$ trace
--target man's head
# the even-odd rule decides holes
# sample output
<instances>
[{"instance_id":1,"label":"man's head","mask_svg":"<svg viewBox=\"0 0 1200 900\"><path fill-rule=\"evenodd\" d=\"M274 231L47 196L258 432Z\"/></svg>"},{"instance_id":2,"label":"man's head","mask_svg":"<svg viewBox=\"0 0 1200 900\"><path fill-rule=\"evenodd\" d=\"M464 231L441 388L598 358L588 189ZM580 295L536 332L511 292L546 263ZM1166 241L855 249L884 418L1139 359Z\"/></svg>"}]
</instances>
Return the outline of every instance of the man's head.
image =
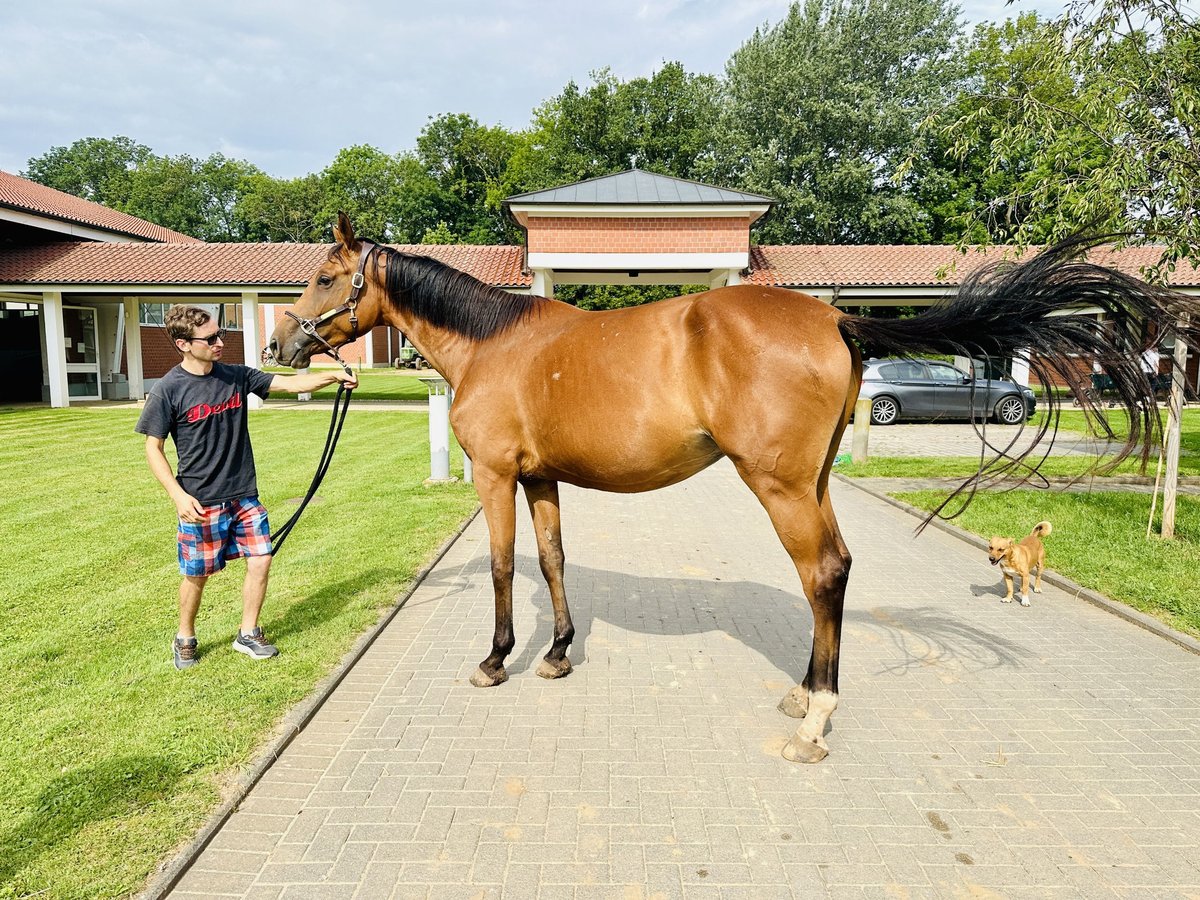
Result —
<instances>
[{"instance_id":1,"label":"man's head","mask_svg":"<svg viewBox=\"0 0 1200 900\"><path fill-rule=\"evenodd\" d=\"M222 354L224 330L218 329L215 321L209 312L200 307L183 304L176 304L167 311L164 322L168 335L180 353L186 356L190 355L200 361L209 362L219 360Z\"/></svg>"}]
</instances>

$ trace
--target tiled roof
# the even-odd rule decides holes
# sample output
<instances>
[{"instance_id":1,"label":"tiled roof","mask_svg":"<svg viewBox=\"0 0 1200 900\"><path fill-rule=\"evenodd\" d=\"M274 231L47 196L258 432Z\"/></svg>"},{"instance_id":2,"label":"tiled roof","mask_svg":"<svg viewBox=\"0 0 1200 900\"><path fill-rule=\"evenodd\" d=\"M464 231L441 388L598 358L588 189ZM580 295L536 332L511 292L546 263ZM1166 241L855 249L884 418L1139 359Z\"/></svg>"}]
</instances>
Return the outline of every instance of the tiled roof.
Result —
<instances>
[{"instance_id":1,"label":"tiled roof","mask_svg":"<svg viewBox=\"0 0 1200 900\"><path fill-rule=\"evenodd\" d=\"M749 273L743 280L748 283L792 287L852 287L945 287L958 285L966 275L983 265L1003 260L1005 248L994 247L985 252L960 253L948 245L790 245L751 247ZM1103 249L1091 252L1089 259L1139 277L1142 269L1158 261L1162 247L1146 246L1117 250ZM1200 286L1200 271L1185 262L1178 266L1171 283L1178 288ZM947 269L944 278L938 278L938 271Z\"/></svg>"},{"instance_id":2,"label":"tiled roof","mask_svg":"<svg viewBox=\"0 0 1200 900\"><path fill-rule=\"evenodd\" d=\"M115 284L144 285L304 285L328 254L330 244L286 244L204 243L172 244L65 242L0 251L0 284L18 285ZM395 245L398 250L439 260L492 285L503 287L530 287L532 276L522 273L523 250L516 246L423 245Z\"/></svg>"},{"instance_id":3,"label":"tiled roof","mask_svg":"<svg viewBox=\"0 0 1200 900\"><path fill-rule=\"evenodd\" d=\"M535 204L652 204L751 204L774 203L770 198L634 169L553 188L516 195L506 199L504 203Z\"/></svg>"},{"instance_id":4,"label":"tiled roof","mask_svg":"<svg viewBox=\"0 0 1200 900\"><path fill-rule=\"evenodd\" d=\"M74 196L0 170L0 206L91 227L118 235L131 236L155 242L198 242L196 238Z\"/></svg>"}]
</instances>

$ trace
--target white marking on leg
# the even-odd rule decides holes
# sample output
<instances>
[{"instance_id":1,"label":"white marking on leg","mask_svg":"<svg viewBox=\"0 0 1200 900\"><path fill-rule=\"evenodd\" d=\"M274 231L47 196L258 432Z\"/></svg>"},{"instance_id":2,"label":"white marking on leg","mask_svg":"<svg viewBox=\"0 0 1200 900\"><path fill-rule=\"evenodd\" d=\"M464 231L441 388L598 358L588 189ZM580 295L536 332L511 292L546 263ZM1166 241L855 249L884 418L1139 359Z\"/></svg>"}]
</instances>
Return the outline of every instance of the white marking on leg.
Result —
<instances>
[{"instance_id":1,"label":"white marking on leg","mask_svg":"<svg viewBox=\"0 0 1200 900\"><path fill-rule=\"evenodd\" d=\"M797 738L815 743L825 748L823 734L828 720L837 706L838 700L838 694L830 691L812 691L809 695L808 712L796 733Z\"/></svg>"}]
</instances>

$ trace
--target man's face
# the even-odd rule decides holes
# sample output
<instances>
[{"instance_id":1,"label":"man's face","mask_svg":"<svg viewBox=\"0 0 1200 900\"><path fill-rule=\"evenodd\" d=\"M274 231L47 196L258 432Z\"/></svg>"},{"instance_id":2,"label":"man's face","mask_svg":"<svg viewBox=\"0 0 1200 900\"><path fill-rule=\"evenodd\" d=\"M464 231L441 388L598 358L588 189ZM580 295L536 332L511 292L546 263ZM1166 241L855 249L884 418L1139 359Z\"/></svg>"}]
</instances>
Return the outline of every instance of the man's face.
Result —
<instances>
[{"instance_id":1,"label":"man's face","mask_svg":"<svg viewBox=\"0 0 1200 900\"><path fill-rule=\"evenodd\" d=\"M225 335L224 329L219 329L215 321L211 320L209 322L196 328L196 333L188 342L180 341L181 349L186 353L190 353L196 360L204 362L214 362L220 360L223 352L223 339Z\"/></svg>"}]
</instances>

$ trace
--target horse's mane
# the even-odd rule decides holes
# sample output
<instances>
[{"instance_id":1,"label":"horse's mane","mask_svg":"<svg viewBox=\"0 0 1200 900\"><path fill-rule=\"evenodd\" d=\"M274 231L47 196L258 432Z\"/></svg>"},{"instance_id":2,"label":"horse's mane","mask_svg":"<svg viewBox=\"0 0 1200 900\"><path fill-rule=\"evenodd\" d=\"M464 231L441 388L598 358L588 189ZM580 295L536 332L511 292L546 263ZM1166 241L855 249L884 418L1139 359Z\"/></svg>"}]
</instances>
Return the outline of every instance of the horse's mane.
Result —
<instances>
[{"instance_id":1,"label":"horse's mane","mask_svg":"<svg viewBox=\"0 0 1200 900\"><path fill-rule=\"evenodd\" d=\"M386 264L386 288L390 302L437 327L446 329L474 341L481 341L500 333L528 318L548 302L545 298L514 294L483 283L471 276L435 259L402 252L380 244L377 251L383 254Z\"/></svg>"}]
</instances>

